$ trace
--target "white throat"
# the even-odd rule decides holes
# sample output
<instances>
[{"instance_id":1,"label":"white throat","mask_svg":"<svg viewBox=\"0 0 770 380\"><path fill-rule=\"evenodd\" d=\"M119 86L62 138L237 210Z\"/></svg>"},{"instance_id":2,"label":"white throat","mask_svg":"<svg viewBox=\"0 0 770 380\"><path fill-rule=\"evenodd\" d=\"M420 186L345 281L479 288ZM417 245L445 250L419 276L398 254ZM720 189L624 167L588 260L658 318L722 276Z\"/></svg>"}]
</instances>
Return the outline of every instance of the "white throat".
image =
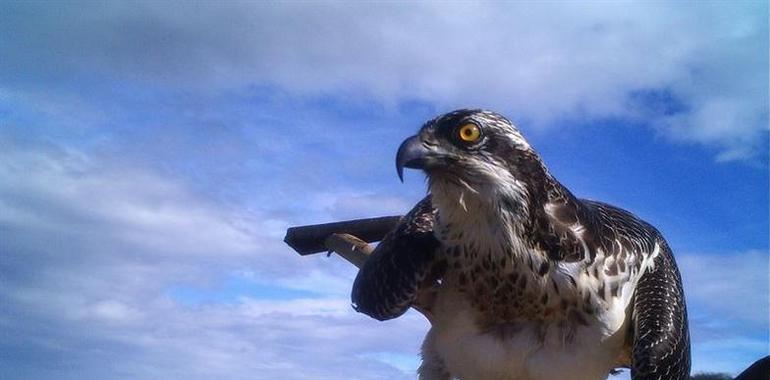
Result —
<instances>
[{"instance_id":1,"label":"white throat","mask_svg":"<svg viewBox=\"0 0 770 380\"><path fill-rule=\"evenodd\" d=\"M450 245L469 243L468 239L476 239L471 242L481 254L488 252L503 252L512 247L522 247L521 241L524 221L529 215L524 184L508 174L505 178L497 177L494 183L483 185L473 184L455 179L433 178L430 183L430 189L434 206L438 211L436 234L439 240Z\"/></svg>"}]
</instances>

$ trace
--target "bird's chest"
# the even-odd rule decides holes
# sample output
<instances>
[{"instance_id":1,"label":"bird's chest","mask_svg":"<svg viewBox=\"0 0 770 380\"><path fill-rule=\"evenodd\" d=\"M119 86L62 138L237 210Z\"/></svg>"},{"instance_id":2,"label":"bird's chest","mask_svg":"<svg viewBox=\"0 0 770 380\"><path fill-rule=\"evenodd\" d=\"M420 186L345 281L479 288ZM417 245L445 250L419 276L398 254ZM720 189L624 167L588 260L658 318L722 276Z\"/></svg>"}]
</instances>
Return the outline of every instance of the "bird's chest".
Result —
<instances>
[{"instance_id":1,"label":"bird's chest","mask_svg":"<svg viewBox=\"0 0 770 380\"><path fill-rule=\"evenodd\" d=\"M445 286L456 290L466 299L477 313L478 323L492 323L510 321L521 319L544 319L556 305L554 296L546 287L547 279L538 272L540 263L519 262L505 250L493 251L469 245L450 245L444 251L447 263L447 270L443 279Z\"/></svg>"},{"instance_id":2,"label":"bird's chest","mask_svg":"<svg viewBox=\"0 0 770 380\"><path fill-rule=\"evenodd\" d=\"M444 287L455 291L468 302L475 312L475 323L482 326L526 320L546 321L564 319L571 323L582 323L593 310L585 305L580 288L564 274L557 271L554 263L548 260L542 253L534 251L514 236L506 235L499 231L484 229L476 230L473 238L469 238L467 232L456 232L452 229L438 230L443 247L442 253L448 265L443 279Z\"/></svg>"},{"instance_id":3,"label":"bird's chest","mask_svg":"<svg viewBox=\"0 0 770 380\"><path fill-rule=\"evenodd\" d=\"M539 380L558 379L597 380L606 378L608 371L618 363L618 354L623 348L624 334L610 332L600 319L594 319L583 325L577 325L574 329L565 327L564 323L556 321L530 320L484 325L479 325L477 311L465 294L445 288L437 298L434 311L435 317L430 336L435 351L446 365L448 371L455 377L466 380L484 379L489 380Z\"/></svg>"},{"instance_id":4,"label":"bird's chest","mask_svg":"<svg viewBox=\"0 0 770 380\"><path fill-rule=\"evenodd\" d=\"M589 282L583 282L565 267L550 261L541 253L528 250L526 245L514 239L495 240L496 235L489 235L485 241L463 239L461 234L444 234L443 253L448 265L434 309L435 319L432 332L437 350L447 364L452 374L463 379L537 380L564 378L575 379L602 379L616 363L623 346L628 323L624 308L608 309L596 298Z\"/></svg>"}]
</instances>

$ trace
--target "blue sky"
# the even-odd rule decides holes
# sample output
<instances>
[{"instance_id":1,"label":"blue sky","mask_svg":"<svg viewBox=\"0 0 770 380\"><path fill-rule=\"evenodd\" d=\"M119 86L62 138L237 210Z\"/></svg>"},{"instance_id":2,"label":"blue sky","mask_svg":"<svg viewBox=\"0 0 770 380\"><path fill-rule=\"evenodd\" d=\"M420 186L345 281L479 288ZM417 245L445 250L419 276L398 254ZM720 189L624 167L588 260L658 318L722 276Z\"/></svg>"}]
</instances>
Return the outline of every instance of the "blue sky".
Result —
<instances>
[{"instance_id":1,"label":"blue sky","mask_svg":"<svg viewBox=\"0 0 770 380\"><path fill-rule=\"evenodd\" d=\"M350 309L348 294L356 270L337 257L299 257L281 242L287 226L406 212L426 191L420 173L408 172L405 185L398 182L393 165L396 147L430 117L460 107L483 107L501 112L517 123L552 171L574 194L623 206L659 227L674 249L684 277L690 313L694 371L737 372L768 351L768 11L766 2L439 3L249 2L4 2L0 2L0 310L0 372L8 379L126 378L375 379L413 379L419 345L428 324L413 312L386 324L370 320Z\"/></svg>"}]
</instances>

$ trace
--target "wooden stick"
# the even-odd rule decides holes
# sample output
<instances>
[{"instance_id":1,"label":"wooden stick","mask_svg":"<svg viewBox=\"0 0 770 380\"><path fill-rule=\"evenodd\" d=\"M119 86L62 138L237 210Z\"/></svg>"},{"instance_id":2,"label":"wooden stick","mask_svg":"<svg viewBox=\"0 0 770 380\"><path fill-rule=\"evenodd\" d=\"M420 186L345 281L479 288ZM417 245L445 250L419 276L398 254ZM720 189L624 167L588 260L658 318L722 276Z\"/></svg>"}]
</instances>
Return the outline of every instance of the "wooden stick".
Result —
<instances>
[{"instance_id":1,"label":"wooden stick","mask_svg":"<svg viewBox=\"0 0 770 380\"><path fill-rule=\"evenodd\" d=\"M286 243L301 255L305 255L322 252L328 250L325 244L325 240L333 234L347 234L355 236L360 240L367 242L373 242L382 240L386 233L393 229L399 221L402 216L388 216L384 217L361 219L329 223L294 227L289 228L284 239Z\"/></svg>"},{"instance_id":2,"label":"wooden stick","mask_svg":"<svg viewBox=\"0 0 770 380\"><path fill-rule=\"evenodd\" d=\"M372 253L373 249L368 243L350 234L335 234L330 235L325 241L324 244L327 250L335 252L360 269L364 264L370 254Z\"/></svg>"}]
</instances>

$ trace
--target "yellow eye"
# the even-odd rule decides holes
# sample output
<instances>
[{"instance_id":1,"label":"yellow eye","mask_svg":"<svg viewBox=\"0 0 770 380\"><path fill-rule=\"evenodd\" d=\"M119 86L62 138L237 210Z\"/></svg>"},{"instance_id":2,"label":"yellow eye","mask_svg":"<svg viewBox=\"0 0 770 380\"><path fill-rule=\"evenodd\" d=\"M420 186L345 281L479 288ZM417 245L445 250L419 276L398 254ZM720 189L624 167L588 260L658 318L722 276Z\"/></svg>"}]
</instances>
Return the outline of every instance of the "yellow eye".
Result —
<instances>
[{"instance_id":1,"label":"yellow eye","mask_svg":"<svg viewBox=\"0 0 770 380\"><path fill-rule=\"evenodd\" d=\"M459 137L462 141L467 142L475 142L480 138L481 134L480 130L478 126L474 124L466 124L460 127L458 131Z\"/></svg>"}]
</instances>

